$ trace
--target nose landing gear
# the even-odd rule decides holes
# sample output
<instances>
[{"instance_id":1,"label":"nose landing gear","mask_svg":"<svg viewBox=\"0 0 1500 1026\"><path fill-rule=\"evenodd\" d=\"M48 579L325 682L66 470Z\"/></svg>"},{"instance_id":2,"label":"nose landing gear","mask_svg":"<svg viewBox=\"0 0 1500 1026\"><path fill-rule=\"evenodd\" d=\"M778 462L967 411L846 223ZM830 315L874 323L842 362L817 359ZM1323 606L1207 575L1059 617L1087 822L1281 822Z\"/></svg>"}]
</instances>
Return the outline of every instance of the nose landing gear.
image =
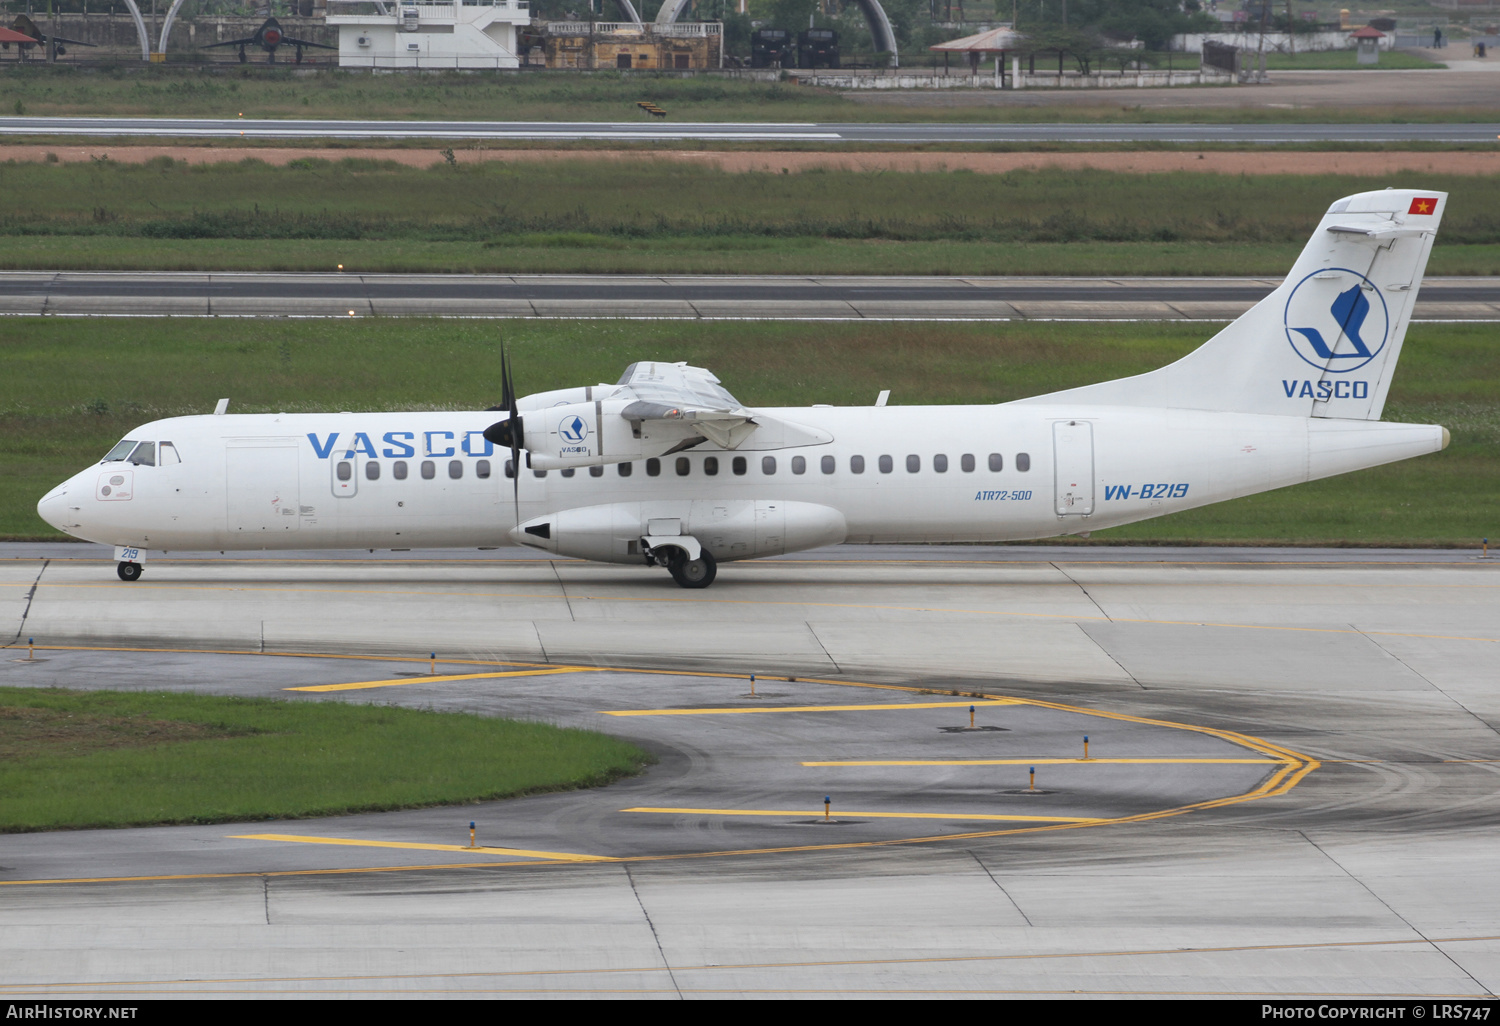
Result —
<instances>
[{"instance_id":1,"label":"nose landing gear","mask_svg":"<svg viewBox=\"0 0 1500 1026\"><path fill-rule=\"evenodd\" d=\"M116 570L121 581L132 582L138 580L142 574L143 568L141 564L129 561L120 561Z\"/></svg>"}]
</instances>

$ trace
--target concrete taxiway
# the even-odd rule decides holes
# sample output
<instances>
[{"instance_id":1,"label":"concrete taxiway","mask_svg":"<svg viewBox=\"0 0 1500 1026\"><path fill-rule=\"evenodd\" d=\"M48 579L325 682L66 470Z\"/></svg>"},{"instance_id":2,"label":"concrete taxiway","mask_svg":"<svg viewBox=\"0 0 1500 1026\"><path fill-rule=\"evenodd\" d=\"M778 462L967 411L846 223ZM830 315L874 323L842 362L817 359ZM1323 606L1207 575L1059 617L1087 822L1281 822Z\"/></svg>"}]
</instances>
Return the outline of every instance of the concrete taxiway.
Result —
<instances>
[{"instance_id":1,"label":"concrete taxiway","mask_svg":"<svg viewBox=\"0 0 1500 1026\"><path fill-rule=\"evenodd\" d=\"M163 688L317 701L388 702L600 727L638 740L661 756L648 773L605 789L470 806L316 820L0 836L0 992L13 996L320 995L722 996L816 994L1491 995L1500 984L1499 737L1500 578L1475 552L848 547L725 567L709 592L685 593L653 571L537 559L525 552L162 558L126 585L94 546L0 546L0 630L21 644L0 657L0 685ZM481 851L466 850L468 820L479 823Z\"/></svg>"},{"instance_id":2,"label":"concrete taxiway","mask_svg":"<svg viewBox=\"0 0 1500 1026\"><path fill-rule=\"evenodd\" d=\"M1083 278L535 275L439 275L12 272L0 276L0 314L59 316L202 316L266 317L430 316L488 318L633 318L839 320L1231 320L1249 309L1281 283L1275 278ZM1423 282L1413 317L1418 320L1500 321L1500 278L1428 278Z\"/></svg>"},{"instance_id":3,"label":"concrete taxiway","mask_svg":"<svg viewBox=\"0 0 1500 1026\"><path fill-rule=\"evenodd\" d=\"M605 141L630 142L679 141L859 143L1015 143L1070 142L1093 143L1156 142L1199 144L1355 143L1410 142L1493 144L1500 124L1474 123L1265 124L935 123L758 123L417 121L278 119L0 116L0 136L78 136L100 138L373 139Z\"/></svg>"}]
</instances>

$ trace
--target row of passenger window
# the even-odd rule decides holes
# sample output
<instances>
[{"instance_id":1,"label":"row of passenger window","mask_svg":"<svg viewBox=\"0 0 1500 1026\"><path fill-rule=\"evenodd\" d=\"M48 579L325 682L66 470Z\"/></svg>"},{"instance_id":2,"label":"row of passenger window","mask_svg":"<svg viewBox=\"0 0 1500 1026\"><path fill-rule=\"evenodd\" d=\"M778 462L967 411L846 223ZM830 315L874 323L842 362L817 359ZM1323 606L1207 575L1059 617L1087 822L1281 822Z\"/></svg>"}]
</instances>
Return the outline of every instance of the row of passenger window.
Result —
<instances>
[{"instance_id":1,"label":"row of passenger window","mask_svg":"<svg viewBox=\"0 0 1500 1026\"><path fill-rule=\"evenodd\" d=\"M722 468L719 456L705 456L701 463L701 472L706 476L717 476ZM675 457L674 469L677 476L684 477L691 475L693 462L688 456ZM729 460L731 474L742 476L748 473L749 466L746 456L735 456ZM848 472L862 475L867 469L867 459L860 454L848 457ZM931 469L939 474L950 470L950 459L945 453L932 456ZM761 473L766 476L776 475L778 468L777 456L761 456ZM881 455L874 460L880 473L889 474L895 470L895 459L890 455ZM819 460L819 468L823 474L831 475L837 472L837 458L831 455L824 455ZM789 460L792 475L802 475L808 471L808 458L798 455ZM920 473L924 459L915 453L905 456L905 468L908 473ZM966 473L974 472L978 466L974 454L964 454L959 457L959 469ZM644 461L646 476L656 477L662 474L662 459L651 458ZM1002 454L992 453L987 456L987 468L993 472L1004 471L1005 461ZM1029 472L1031 462L1030 455L1024 452L1015 454L1014 467L1019 472ZM619 477L632 476L634 463L615 464ZM588 467L590 476L599 477L604 475L604 466ZM566 469L560 472L563 477L573 477L576 470ZM546 477L546 471L534 469L533 473L537 478ZM507 459L505 476L512 477L512 466Z\"/></svg>"},{"instance_id":2,"label":"row of passenger window","mask_svg":"<svg viewBox=\"0 0 1500 1026\"><path fill-rule=\"evenodd\" d=\"M349 460L337 461L335 470L338 481L350 481L353 476L353 466ZM364 463L364 475L367 480L374 481L381 479L381 461L369 460ZM397 460L391 464L392 477L397 480L406 480L410 474L407 461ZM455 459L447 462L447 477L457 480L464 477L464 461ZM422 479L431 480L438 475L435 461L427 460L419 463L419 472ZM474 473L477 478L488 479L492 472L491 460L482 459L475 462Z\"/></svg>"},{"instance_id":3,"label":"row of passenger window","mask_svg":"<svg viewBox=\"0 0 1500 1026\"><path fill-rule=\"evenodd\" d=\"M705 456L701 463L701 472L706 476L717 476L722 468L719 456ZM741 477L748 473L749 466L746 456L734 456L729 461L731 474ZM380 480L382 472L380 460L369 460L364 463L364 477L371 481ZM337 461L335 471L338 481L350 481L354 474L352 461ZM673 463L676 476L685 477L692 473L692 459L680 455ZM864 474L868 465L863 455L853 455L848 458L848 472L855 474ZM457 481L464 477L464 461L455 459L447 462L447 477ZM767 455L760 459L761 474L774 476L778 470L778 457ZM399 460L391 463L391 476L397 480L406 480L410 474L407 461ZM426 460L418 464L421 479L432 480L438 475L436 461ZM935 454L931 460L931 469L938 473L947 473L951 467L947 454ZM823 455L818 462L822 474L831 475L837 472L837 458L831 455ZM808 471L808 458L798 455L789 460L792 475L802 475ZM874 461L881 474L891 474L895 468L894 457L882 454ZM492 472L491 460L481 459L474 464L474 476L480 479L488 479ZM974 472L978 466L974 454L962 454L958 461L959 469L966 473ZM907 473L918 473L922 470L923 458L911 453L904 458ZM662 461L656 457L644 461L646 476L656 477L662 474ZM986 460L990 472L1003 472L1005 461L1001 453L991 453ZM1024 452L1015 454L1014 467L1019 473L1030 470L1030 455ZM630 477L633 473L634 463L615 464L619 477ZM596 465L588 468L589 476L602 477L605 467ZM514 477L514 466L508 459L505 464L505 477ZM571 478L577 473L572 468L560 471L562 477ZM533 470L534 477L544 478L548 471Z\"/></svg>"}]
</instances>

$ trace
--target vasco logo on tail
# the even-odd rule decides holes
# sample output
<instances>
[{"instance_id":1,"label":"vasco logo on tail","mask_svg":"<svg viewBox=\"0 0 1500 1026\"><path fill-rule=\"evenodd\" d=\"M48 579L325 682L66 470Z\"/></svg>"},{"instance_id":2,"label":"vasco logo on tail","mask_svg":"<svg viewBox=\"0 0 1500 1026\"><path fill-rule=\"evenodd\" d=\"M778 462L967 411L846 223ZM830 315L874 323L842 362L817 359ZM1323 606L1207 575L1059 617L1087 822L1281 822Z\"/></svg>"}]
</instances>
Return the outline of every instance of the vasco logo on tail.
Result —
<instances>
[{"instance_id":1,"label":"vasco logo on tail","mask_svg":"<svg viewBox=\"0 0 1500 1026\"><path fill-rule=\"evenodd\" d=\"M1286 305L1284 321L1288 340L1299 357L1316 368L1332 373L1346 373L1364 367L1383 351L1389 332L1389 316L1384 299L1371 281L1361 273L1345 268L1326 268L1304 277L1294 289ZM1325 307L1329 290L1322 284L1335 278L1348 285ZM1370 294L1379 302L1371 303Z\"/></svg>"}]
</instances>

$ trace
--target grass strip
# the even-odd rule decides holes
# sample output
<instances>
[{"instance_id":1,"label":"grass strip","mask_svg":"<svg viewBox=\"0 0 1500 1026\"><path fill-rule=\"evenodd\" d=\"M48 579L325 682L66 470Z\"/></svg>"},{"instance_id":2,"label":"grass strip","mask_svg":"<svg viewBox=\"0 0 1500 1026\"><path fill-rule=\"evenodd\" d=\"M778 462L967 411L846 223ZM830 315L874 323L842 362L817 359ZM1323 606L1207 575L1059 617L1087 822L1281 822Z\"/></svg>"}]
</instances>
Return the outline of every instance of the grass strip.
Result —
<instances>
[{"instance_id":1,"label":"grass strip","mask_svg":"<svg viewBox=\"0 0 1500 1026\"><path fill-rule=\"evenodd\" d=\"M271 240L472 241L505 251L520 239L556 247L626 245L646 239L682 239L713 247L735 238L972 242L1302 242L1333 199L1388 184L1369 176L1332 174L1240 175L1181 171L1150 175L1089 169L1016 170L1004 173L859 171L810 168L795 175L763 171L736 172L678 161L611 161L493 162L413 168L390 160L305 158L279 167L248 157L236 163L192 165L164 156L136 165L101 159L88 164L8 163L0 165L0 191L26 199L0 214L0 235L21 238L71 236L137 239L143 256L160 240ZM1421 174L1423 187L1452 193L1441 233L1445 245L1500 244L1500 176Z\"/></svg>"},{"instance_id":2,"label":"grass strip","mask_svg":"<svg viewBox=\"0 0 1500 1026\"><path fill-rule=\"evenodd\" d=\"M640 771L652 757L628 743L598 733L474 715L324 701L283 701L169 693L0 688L0 832L297 818L451 804L602 785Z\"/></svg>"},{"instance_id":3,"label":"grass strip","mask_svg":"<svg viewBox=\"0 0 1500 1026\"><path fill-rule=\"evenodd\" d=\"M82 69L38 63L8 67L0 91L0 109L17 115L375 119L409 120L644 121L650 118L634 104L647 98L667 108L670 121L817 122L970 122L1271 123L1302 122L1389 123L1407 121L1480 122L1494 119L1495 99L1477 95L1473 107L1389 106L1349 109L1240 107L1142 108L1128 97L1094 106L1036 104L1036 90L1023 93L1028 101L971 106L924 104L921 109L866 92L857 101L830 89L800 85L794 80L763 82L706 76L680 77L610 71L497 73L429 72L418 75L382 75L326 69L121 67ZM1152 89L1153 101L1168 90Z\"/></svg>"},{"instance_id":4,"label":"grass strip","mask_svg":"<svg viewBox=\"0 0 1500 1026\"><path fill-rule=\"evenodd\" d=\"M1266 52L1266 70L1287 71L1335 70L1349 71L1364 70L1444 70L1448 66L1414 54L1391 50L1380 52L1377 64L1361 64L1357 62L1357 52L1352 49L1293 53ZM1258 65L1259 55L1247 52L1243 57L1247 66Z\"/></svg>"},{"instance_id":5,"label":"grass strip","mask_svg":"<svg viewBox=\"0 0 1500 1026\"><path fill-rule=\"evenodd\" d=\"M524 393L616 379L625 365L638 360L684 360L712 369L736 396L751 406L866 405L885 387L897 404L995 403L1138 373L1172 362L1201 344L1215 329L1202 323L852 323L555 321L96 319L0 318L0 325L0 434L0 538L60 538L34 514L37 500L58 483L97 460L134 426L157 417L209 412L218 396L231 396L233 412L478 409L495 404L499 389L497 337L506 337ZM1386 409L1386 420L1444 424L1452 433L1452 445L1442 453L1096 533L1097 541L1359 545L1467 545L1482 537L1500 537L1500 460L1500 358L1491 324L1419 324L1408 335Z\"/></svg>"},{"instance_id":6,"label":"grass strip","mask_svg":"<svg viewBox=\"0 0 1500 1026\"><path fill-rule=\"evenodd\" d=\"M617 239L577 233L515 235L487 243L408 240L244 240L200 239L151 241L106 236L10 237L0 251L0 269L104 271L252 271L329 272L341 265L348 274L413 273L503 274L876 275L1053 276L1283 276L1302 249L1302 243L1124 242L1034 242L846 240L809 237L724 236L704 239ZM1500 276L1500 244L1455 245L1438 244L1426 270L1433 276Z\"/></svg>"}]
</instances>

